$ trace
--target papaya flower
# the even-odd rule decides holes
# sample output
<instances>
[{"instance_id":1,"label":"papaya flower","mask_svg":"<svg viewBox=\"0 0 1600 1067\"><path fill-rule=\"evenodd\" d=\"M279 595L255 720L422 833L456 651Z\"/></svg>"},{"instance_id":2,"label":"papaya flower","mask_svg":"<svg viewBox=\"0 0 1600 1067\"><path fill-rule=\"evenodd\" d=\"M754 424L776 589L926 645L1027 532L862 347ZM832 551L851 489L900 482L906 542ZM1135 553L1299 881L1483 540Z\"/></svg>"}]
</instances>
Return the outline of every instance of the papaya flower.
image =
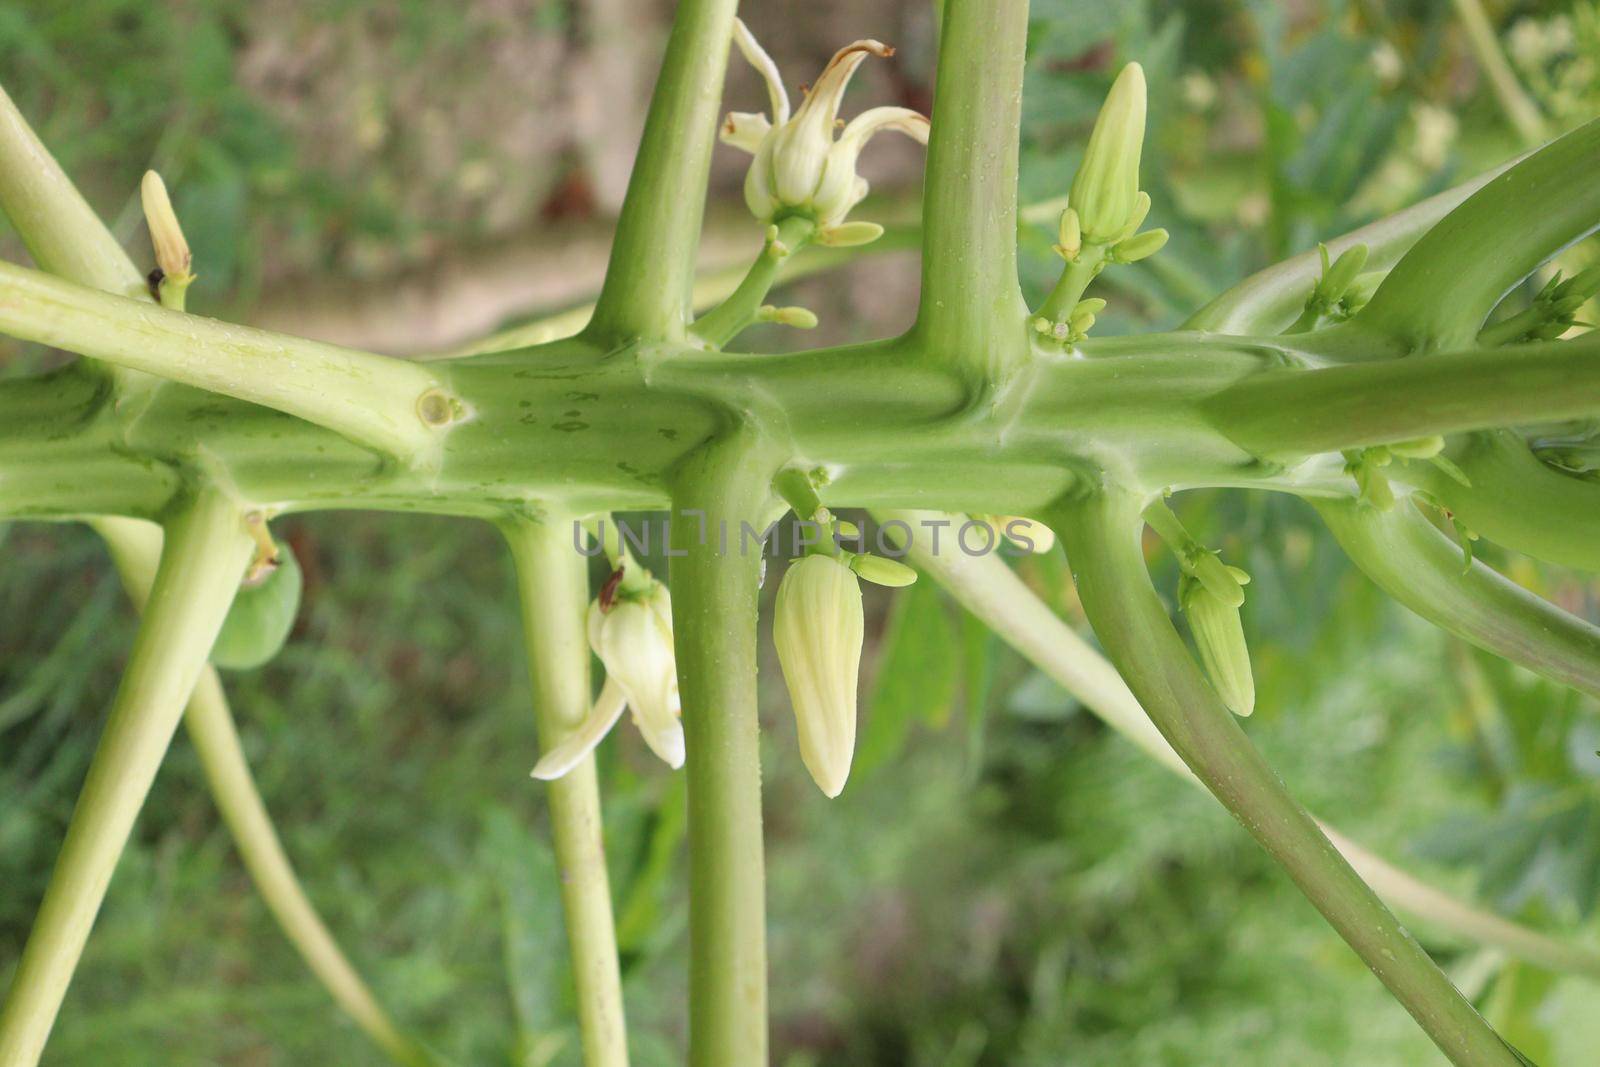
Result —
<instances>
[{"instance_id":1,"label":"papaya flower","mask_svg":"<svg viewBox=\"0 0 1600 1067\"><path fill-rule=\"evenodd\" d=\"M817 223L817 241L838 246L868 243L882 233L881 225L863 222L845 223L846 214L868 193L868 182L855 171L858 157L865 144L880 130L896 130L926 145L930 120L912 109L890 106L868 109L836 132L840 102L852 76L867 56L890 57L895 50L877 40L860 39L838 50L794 113L776 65L741 20L735 20L734 43L766 83L772 113L730 112L721 129L721 140L753 155L744 186L745 201L756 218L764 223L794 215L809 216Z\"/></svg>"},{"instance_id":2,"label":"papaya flower","mask_svg":"<svg viewBox=\"0 0 1600 1067\"><path fill-rule=\"evenodd\" d=\"M627 707L647 746L674 770L682 766L686 756L676 669L670 594L664 585L653 581L647 592L619 599L608 608L598 599L590 604L587 620L588 643L605 667L607 678L589 714L567 739L544 755L531 773L533 777L550 781L565 774L602 741Z\"/></svg>"},{"instance_id":3,"label":"papaya flower","mask_svg":"<svg viewBox=\"0 0 1600 1067\"><path fill-rule=\"evenodd\" d=\"M819 788L830 798L838 796L846 783L853 758L857 719L857 684L864 632L862 596L856 572L847 563L827 554L811 554L795 562L785 574L778 592L774 620L774 640L794 711L802 760Z\"/></svg>"}]
</instances>

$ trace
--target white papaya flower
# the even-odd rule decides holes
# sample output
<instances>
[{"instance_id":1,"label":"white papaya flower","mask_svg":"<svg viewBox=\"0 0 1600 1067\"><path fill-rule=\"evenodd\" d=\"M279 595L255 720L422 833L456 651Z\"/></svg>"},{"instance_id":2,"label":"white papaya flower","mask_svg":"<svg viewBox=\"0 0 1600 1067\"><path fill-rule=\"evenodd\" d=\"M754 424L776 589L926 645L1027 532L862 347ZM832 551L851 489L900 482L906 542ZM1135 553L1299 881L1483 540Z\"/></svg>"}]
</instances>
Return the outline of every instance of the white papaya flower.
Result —
<instances>
[{"instance_id":1,"label":"white papaya flower","mask_svg":"<svg viewBox=\"0 0 1600 1067\"><path fill-rule=\"evenodd\" d=\"M568 739L544 756L534 770L533 777L552 780L566 773L604 738L626 707L631 709L634 723L652 751L674 769L682 766L686 756L676 669L670 593L657 581L646 594L620 599L607 609L596 599L589 608L587 626L589 645L605 666L608 678L587 718Z\"/></svg>"},{"instance_id":2,"label":"white papaya flower","mask_svg":"<svg viewBox=\"0 0 1600 1067\"><path fill-rule=\"evenodd\" d=\"M867 194L868 183L856 173L857 158L867 141L880 130L897 130L926 145L930 120L918 112L902 107L877 107L860 114L835 135L841 98L854 72L868 55L891 56L894 49L875 40L861 39L837 51L793 115L777 67L741 20L735 20L734 41L743 55L765 80L771 101L771 114L731 112L722 127L721 140L754 156L743 188L749 209L762 222L772 222L778 215L807 214L817 223L819 242L835 244L866 243L882 233L881 227L867 223L843 225L846 214Z\"/></svg>"},{"instance_id":3,"label":"white papaya flower","mask_svg":"<svg viewBox=\"0 0 1600 1067\"><path fill-rule=\"evenodd\" d=\"M774 639L795 715L802 759L817 785L829 798L839 796L847 779L853 757L857 715L857 683L864 630L862 599L857 575L846 564L828 555L806 555L789 568L778 591L774 624Z\"/></svg>"}]
</instances>

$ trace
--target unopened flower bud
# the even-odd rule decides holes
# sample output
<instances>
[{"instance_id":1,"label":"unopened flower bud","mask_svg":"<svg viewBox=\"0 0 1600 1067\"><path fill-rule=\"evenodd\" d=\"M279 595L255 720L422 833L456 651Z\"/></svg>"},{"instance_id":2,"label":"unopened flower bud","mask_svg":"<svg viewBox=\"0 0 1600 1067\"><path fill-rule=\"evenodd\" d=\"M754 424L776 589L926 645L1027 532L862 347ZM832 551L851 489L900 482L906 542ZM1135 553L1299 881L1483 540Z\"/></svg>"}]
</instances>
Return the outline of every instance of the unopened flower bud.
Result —
<instances>
[{"instance_id":1,"label":"unopened flower bud","mask_svg":"<svg viewBox=\"0 0 1600 1067\"><path fill-rule=\"evenodd\" d=\"M1149 257L1162 249L1170 238L1167 230L1158 228L1131 236L1117 243L1112 249L1112 258L1118 263L1134 263Z\"/></svg>"},{"instance_id":2,"label":"unopened flower bud","mask_svg":"<svg viewBox=\"0 0 1600 1067\"><path fill-rule=\"evenodd\" d=\"M779 307L767 305L760 308L757 316L760 321L775 323L801 329L811 329L817 326L819 320L815 313L806 308L797 306Z\"/></svg>"},{"instance_id":3,"label":"unopened flower bud","mask_svg":"<svg viewBox=\"0 0 1600 1067\"><path fill-rule=\"evenodd\" d=\"M1186 574L1180 580L1179 602L1190 626L1202 664L1214 688L1226 706L1240 716L1249 716L1254 709L1255 693L1253 674L1238 608L1215 596L1204 583Z\"/></svg>"},{"instance_id":4,"label":"unopened flower bud","mask_svg":"<svg viewBox=\"0 0 1600 1067\"><path fill-rule=\"evenodd\" d=\"M685 748L676 670L670 595L665 587L655 582L645 595L620 599L607 612L598 600L591 605L588 617L589 645L602 662L609 677L615 680L633 713L634 720L650 749L675 769L684 763Z\"/></svg>"},{"instance_id":5,"label":"unopened flower bud","mask_svg":"<svg viewBox=\"0 0 1600 1067\"><path fill-rule=\"evenodd\" d=\"M1236 608L1244 602L1243 585L1248 584L1250 577L1246 571L1224 564L1216 552L1200 549L1188 562L1187 571L1208 590L1211 595L1230 607Z\"/></svg>"},{"instance_id":6,"label":"unopened flower bud","mask_svg":"<svg viewBox=\"0 0 1600 1067\"><path fill-rule=\"evenodd\" d=\"M915 583L918 573L912 568L895 560L880 556L862 553L849 558L849 566L860 578L878 585L890 587L902 587Z\"/></svg>"},{"instance_id":7,"label":"unopened flower bud","mask_svg":"<svg viewBox=\"0 0 1600 1067\"><path fill-rule=\"evenodd\" d=\"M1152 203L1150 196L1145 191L1140 191L1136 197L1133 212L1121 231L1112 239L1114 244L1136 234L1148 216Z\"/></svg>"},{"instance_id":8,"label":"unopened flower bud","mask_svg":"<svg viewBox=\"0 0 1600 1067\"><path fill-rule=\"evenodd\" d=\"M857 685L864 630L862 601L857 574L838 560L825 555L809 555L795 562L784 576L778 593L774 622L774 639L794 711L802 759L817 785L828 797L836 797L844 787L853 757L857 714Z\"/></svg>"},{"instance_id":9,"label":"unopened flower bud","mask_svg":"<svg viewBox=\"0 0 1600 1067\"><path fill-rule=\"evenodd\" d=\"M990 517L989 523L1011 542L1023 551L1034 554L1048 553L1056 544L1055 532L1045 524L1022 516L1002 515Z\"/></svg>"},{"instance_id":10,"label":"unopened flower bud","mask_svg":"<svg viewBox=\"0 0 1600 1067\"><path fill-rule=\"evenodd\" d=\"M1082 163L1071 185L1069 200L1078 213L1085 239L1105 243L1121 232L1134 212L1139 191L1139 169L1146 114L1146 88L1142 68L1136 63L1129 63L1118 76L1098 114Z\"/></svg>"},{"instance_id":11,"label":"unopened flower bud","mask_svg":"<svg viewBox=\"0 0 1600 1067\"><path fill-rule=\"evenodd\" d=\"M1323 277L1318 288L1325 303L1331 304L1339 300L1355 281L1364 267L1369 255L1368 247L1364 244L1357 244L1346 250L1329 266L1325 266ZM1323 245L1323 255L1325 264L1328 252Z\"/></svg>"},{"instance_id":12,"label":"unopened flower bud","mask_svg":"<svg viewBox=\"0 0 1600 1067\"><path fill-rule=\"evenodd\" d=\"M817 238L818 243L830 247L853 247L868 244L878 239L885 231L881 225L866 221L850 221L819 231Z\"/></svg>"},{"instance_id":13,"label":"unopened flower bud","mask_svg":"<svg viewBox=\"0 0 1600 1067\"><path fill-rule=\"evenodd\" d=\"M151 170L146 172L141 182L141 201L155 253L159 274L153 275L151 284L159 299L172 300L181 308L183 293L193 280L191 252L172 206L165 184L157 172Z\"/></svg>"},{"instance_id":14,"label":"unopened flower bud","mask_svg":"<svg viewBox=\"0 0 1600 1067\"><path fill-rule=\"evenodd\" d=\"M1065 260L1071 262L1077 259L1082 247L1082 235L1081 222L1077 211L1070 206L1062 212L1058 226L1058 242L1054 247L1054 251Z\"/></svg>"}]
</instances>

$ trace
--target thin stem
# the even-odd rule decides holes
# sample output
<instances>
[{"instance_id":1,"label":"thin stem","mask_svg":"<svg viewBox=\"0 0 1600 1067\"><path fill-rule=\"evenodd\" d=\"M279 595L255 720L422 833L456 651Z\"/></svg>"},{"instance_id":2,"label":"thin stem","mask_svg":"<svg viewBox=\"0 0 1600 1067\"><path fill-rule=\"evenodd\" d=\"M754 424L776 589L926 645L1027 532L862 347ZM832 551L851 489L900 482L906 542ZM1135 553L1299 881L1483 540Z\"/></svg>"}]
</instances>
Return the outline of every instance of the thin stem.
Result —
<instances>
[{"instance_id":1,"label":"thin stem","mask_svg":"<svg viewBox=\"0 0 1600 1067\"><path fill-rule=\"evenodd\" d=\"M1202 402L1213 426L1247 451L1264 458L1338 451L1422 437L1524 423L1588 417L1600 409L1600 332L1572 339L1504 348L1424 355L1303 371L1250 375Z\"/></svg>"},{"instance_id":2,"label":"thin stem","mask_svg":"<svg viewBox=\"0 0 1600 1067\"><path fill-rule=\"evenodd\" d=\"M995 383L1013 363L1024 357L1027 312L1016 270L1018 141L1028 21L1028 0L950 0L945 6L926 174L923 217L922 291L916 329L930 347L930 358L958 365L978 386Z\"/></svg>"},{"instance_id":3,"label":"thin stem","mask_svg":"<svg viewBox=\"0 0 1600 1067\"><path fill-rule=\"evenodd\" d=\"M1085 245L1080 251L1077 259L1068 263L1053 289L1038 309L1037 315L1051 322L1063 321L1068 317L1082 298L1088 287L1099 274L1106 261L1107 247L1099 245Z\"/></svg>"},{"instance_id":4,"label":"thin stem","mask_svg":"<svg viewBox=\"0 0 1600 1067\"><path fill-rule=\"evenodd\" d=\"M1314 506L1351 560L1388 594L1425 619L1467 641L1555 681L1600 696L1600 628L1549 603L1477 560L1464 566L1462 550L1406 500L1385 513L1349 500L1314 500Z\"/></svg>"},{"instance_id":5,"label":"thin stem","mask_svg":"<svg viewBox=\"0 0 1600 1067\"><path fill-rule=\"evenodd\" d=\"M152 593L121 683L0 1018L0 1067L35 1067L122 851L237 588L253 545L237 507L219 493L204 491L171 522Z\"/></svg>"},{"instance_id":6,"label":"thin stem","mask_svg":"<svg viewBox=\"0 0 1600 1067\"><path fill-rule=\"evenodd\" d=\"M0 88L0 208L11 221L39 269L97 289L135 299L150 300L145 277L97 216L6 94Z\"/></svg>"},{"instance_id":7,"label":"thin stem","mask_svg":"<svg viewBox=\"0 0 1600 1067\"><path fill-rule=\"evenodd\" d=\"M695 322L691 332L712 347L720 349L756 320L761 306L777 278L782 265L808 242L815 230L814 221L801 217L789 217L776 225L776 239L767 241L737 288L716 307Z\"/></svg>"},{"instance_id":8,"label":"thin stem","mask_svg":"<svg viewBox=\"0 0 1600 1067\"><path fill-rule=\"evenodd\" d=\"M550 814L577 999L586 1067L626 1067L628 1060L626 1027L609 881L604 850L600 796L594 758L589 753L563 776L549 783ZM554 519L543 522L515 522L502 527L514 559L533 688L535 720L542 749L552 751L582 725L590 709L589 652L585 631L588 588L586 560L570 543L570 522Z\"/></svg>"},{"instance_id":9,"label":"thin stem","mask_svg":"<svg viewBox=\"0 0 1600 1067\"><path fill-rule=\"evenodd\" d=\"M0 263L0 331L283 411L419 465L432 463L441 444L441 428L462 417L439 375L408 362L186 314L94 290L16 265Z\"/></svg>"},{"instance_id":10,"label":"thin stem","mask_svg":"<svg viewBox=\"0 0 1600 1067\"><path fill-rule=\"evenodd\" d=\"M1547 135L1546 123L1537 106L1525 91L1508 63L1480 0L1452 0L1467 36L1469 44L1489 83L1500 108L1523 141L1531 145L1543 141Z\"/></svg>"},{"instance_id":11,"label":"thin stem","mask_svg":"<svg viewBox=\"0 0 1600 1067\"><path fill-rule=\"evenodd\" d=\"M1251 744L1194 663L1150 583L1138 545L1140 501L1112 489L1108 494L1062 504L1053 519L1067 550L1084 608L1104 647L1153 721L1192 770L1274 858L1457 1067L1517 1067L1518 1058L1467 1002L1331 844Z\"/></svg>"},{"instance_id":12,"label":"thin stem","mask_svg":"<svg viewBox=\"0 0 1600 1067\"><path fill-rule=\"evenodd\" d=\"M958 602L1104 722L1156 762L1198 788L1205 788L1152 723L1115 668L1044 603L999 556L930 551L927 538L912 537L906 545L908 560L950 592ZM1351 865L1387 902L1434 929L1467 941L1496 947L1521 960L1554 970L1600 978L1600 952L1551 937L1454 898L1371 853L1320 820L1318 824ZM881 521L898 519L915 531L925 519L950 520L955 517L932 512L878 512Z\"/></svg>"},{"instance_id":13,"label":"thin stem","mask_svg":"<svg viewBox=\"0 0 1600 1067\"><path fill-rule=\"evenodd\" d=\"M620 216L605 281L586 335L602 345L619 344L637 338L682 339L687 324L690 293L737 0L680 0Z\"/></svg>"},{"instance_id":14,"label":"thin stem","mask_svg":"<svg viewBox=\"0 0 1600 1067\"><path fill-rule=\"evenodd\" d=\"M761 452L741 432L694 455L674 477L672 540L671 580L677 661L686 730L690 877L690 1064L694 1067L760 1067L768 1062L765 897L757 703L756 629L760 551L741 551L741 522L756 525L774 508L768 489L777 464L762 467Z\"/></svg>"},{"instance_id":15,"label":"thin stem","mask_svg":"<svg viewBox=\"0 0 1600 1067\"><path fill-rule=\"evenodd\" d=\"M410 1067L433 1067L434 1058L397 1028L336 942L303 889L254 782L220 678L209 664L202 670L184 714L184 722L217 806L256 888L289 940L338 1004L365 1033L397 1063ZM90 523L105 541L131 598L142 611L156 576L162 538L159 528L147 523L101 516Z\"/></svg>"}]
</instances>

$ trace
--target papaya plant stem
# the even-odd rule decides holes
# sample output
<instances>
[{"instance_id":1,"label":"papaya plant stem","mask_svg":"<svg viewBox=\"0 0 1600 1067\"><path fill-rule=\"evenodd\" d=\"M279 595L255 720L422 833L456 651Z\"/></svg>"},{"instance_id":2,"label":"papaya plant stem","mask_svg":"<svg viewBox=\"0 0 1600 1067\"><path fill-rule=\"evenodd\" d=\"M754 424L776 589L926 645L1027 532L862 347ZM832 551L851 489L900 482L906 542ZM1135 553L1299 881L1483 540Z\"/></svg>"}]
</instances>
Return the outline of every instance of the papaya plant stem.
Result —
<instances>
[{"instance_id":1,"label":"papaya plant stem","mask_svg":"<svg viewBox=\"0 0 1600 1067\"><path fill-rule=\"evenodd\" d=\"M236 505L220 494L208 490L200 492L169 524L161 561L122 681L67 830L66 837L0 1016L0 1067L35 1067L122 851L236 591L254 545Z\"/></svg>"},{"instance_id":2,"label":"papaya plant stem","mask_svg":"<svg viewBox=\"0 0 1600 1067\"><path fill-rule=\"evenodd\" d=\"M908 561L943 586L958 602L1093 713L1157 763L1201 790L1205 788L1156 728L1114 667L1058 615L998 556L930 551L927 538L912 538L906 547ZM1438 931L1464 941L1492 946L1518 959L1549 969L1600 978L1600 951L1553 937L1466 903L1426 883L1357 844L1320 819L1317 823L1360 876L1388 903ZM917 530L924 519L960 519L932 512L875 511L881 522L896 519Z\"/></svg>"},{"instance_id":3,"label":"papaya plant stem","mask_svg":"<svg viewBox=\"0 0 1600 1067\"><path fill-rule=\"evenodd\" d=\"M1072 312L1093 280L1098 276L1106 255L1106 247L1098 245L1085 245L1080 251L1076 260L1068 262L1056 284L1037 311L1037 315L1053 323L1065 320Z\"/></svg>"},{"instance_id":4,"label":"papaya plant stem","mask_svg":"<svg viewBox=\"0 0 1600 1067\"><path fill-rule=\"evenodd\" d=\"M763 464L765 450L738 432L691 455L673 477L671 586L677 663L686 737L690 874L690 1063L691 1067L762 1067L768 1062L765 894L758 725L756 625L761 549L741 539L741 522L760 528L774 506L768 488L777 463Z\"/></svg>"},{"instance_id":5,"label":"papaya plant stem","mask_svg":"<svg viewBox=\"0 0 1600 1067\"><path fill-rule=\"evenodd\" d=\"M433 1067L433 1057L396 1027L332 936L300 884L253 779L220 678L209 664L202 670L184 714L184 723L217 806L258 892L292 944L341 1008L393 1061L405 1067ZM160 554L161 532L154 524L101 516L89 522L105 542L132 600L142 610L150 594Z\"/></svg>"},{"instance_id":6,"label":"papaya plant stem","mask_svg":"<svg viewBox=\"0 0 1600 1067\"><path fill-rule=\"evenodd\" d=\"M1139 546L1141 500L1115 489L1059 504L1050 519L1064 543L1084 609L1104 648L1158 729L1204 784L1279 863L1307 896L1457 1067L1517 1067L1518 1059L1341 856L1251 744L1195 664L1152 587Z\"/></svg>"},{"instance_id":7,"label":"papaya plant stem","mask_svg":"<svg viewBox=\"0 0 1600 1067\"><path fill-rule=\"evenodd\" d=\"M0 263L0 330L18 338L54 346L283 411L419 465L428 465L439 449L442 427L459 418L440 376L413 363L196 316L101 292L10 263Z\"/></svg>"},{"instance_id":8,"label":"papaya plant stem","mask_svg":"<svg viewBox=\"0 0 1600 1067\"><path fill-rule=\"evenodd\" d=\"M625 1018L595 760L589 753L565 775L548 783L550 814L586 1067L626 1067L628 1056ZM534 694L534 713L541 748L549 752L582 725L590 710L590 654L584 619L589 599L586 559L572 545L571 520L552 516L543 521L514 521L502 527L513 557Z\"/></svg>"},{"instance_id":9,"label":"papaya plant stem","mask_svg":"<svg viewBox=\"0 0 1600 1067\"><path fill-rule=\"evenodd\" d=\"M696 322L692 328L692 333L714 348L721 348L756 320L760 308L773 285L783 264L809 241L816 228L814 222L808 218L792 216L776 224L776 238L766 242L742 281L732 294Z\"/></svg>"},{"instance_id":10,"label":"papaya plant stem","mask_svg":"<svg viewBox=\"0 0 1600 1067\"><path fill-rule=\"evenodd\" d=\"M682 340L685 332L711 158L717 128L737 0L679 0L621 213L607 270L593 317L584 333L597 343L608 346L637 338Z\"/></svg>"},{"instance_id":11,"label":"papaya plant stem","mask_svg":"<svg viewBox=\"0 0 1600 1067\"><path fill-rule=\"evenodd\" d=\"M926 172L923 217L922 291L915 333L929 345L929 358L961 368L975 385L993 386L1024 353L1027 311L1016 270L1018 153L1022 88L1028 25L1028 0L947 0L944 11Z\"/></svg>"}]
</instances>

